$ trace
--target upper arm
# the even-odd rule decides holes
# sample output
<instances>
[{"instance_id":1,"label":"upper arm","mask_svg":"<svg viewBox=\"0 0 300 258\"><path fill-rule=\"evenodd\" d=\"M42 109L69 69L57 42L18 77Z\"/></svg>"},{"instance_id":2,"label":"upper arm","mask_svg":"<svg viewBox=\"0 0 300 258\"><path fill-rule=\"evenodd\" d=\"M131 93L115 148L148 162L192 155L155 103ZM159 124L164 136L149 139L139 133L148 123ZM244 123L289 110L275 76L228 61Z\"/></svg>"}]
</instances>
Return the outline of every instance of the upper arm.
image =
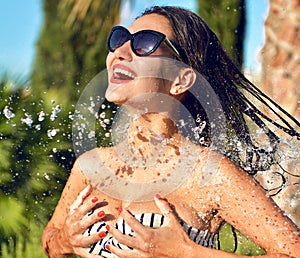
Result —
<instances>
[{"instance_id":1,"label":"upper arm","mask_svg":"<svg viewBox=\"0 0 300 258\"><path fill-rule=\"evenodd\" d=\"M82 174L78 161L76 161L73 167L67 182L62 193L59 201L56 207L52 217L47 226L48 227L50 227L61 228L66 218L69 211L69 208L71 205L75 200L80 192L87 186L88 182L85 176Z\"/></svg>"},{"instance_id":2,"label":"upper arm","mask_svg":"<svg viewBox=\"0 0 300 258\"><path fill-rule=\"evenodd\" d=\"M216 186L220 192L220 196L218 205L220 214L222 218L250 238L257 244L269 252L292 254L300 253L300 238L296 226L286 217L275 203L267 196L265 191L256 183L254 179L245 172L238 168L228 160L223 160L218 174L222 177L222 183Z\"/></svg>"}]
</instances>

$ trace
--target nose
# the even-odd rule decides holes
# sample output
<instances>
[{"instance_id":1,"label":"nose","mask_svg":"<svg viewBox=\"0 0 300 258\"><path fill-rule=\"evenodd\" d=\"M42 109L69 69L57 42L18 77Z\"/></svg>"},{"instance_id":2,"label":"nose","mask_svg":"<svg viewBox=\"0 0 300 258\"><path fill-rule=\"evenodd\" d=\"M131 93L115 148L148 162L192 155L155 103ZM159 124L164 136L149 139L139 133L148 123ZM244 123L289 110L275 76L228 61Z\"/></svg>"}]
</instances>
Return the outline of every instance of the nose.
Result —
<instances>
[{"instance_id":1,"label":"nose","mask_svg":"<svg viewBox=\"0 0 300 258\"><path fill-rule=\"evenodd\" d=\"M117 48L114 52L115 57L119 59L120 60L132 61L133 56L134 54L131 49L130 42L131 41L126 41L121 47Z\"/></svg>"}]
</instances>

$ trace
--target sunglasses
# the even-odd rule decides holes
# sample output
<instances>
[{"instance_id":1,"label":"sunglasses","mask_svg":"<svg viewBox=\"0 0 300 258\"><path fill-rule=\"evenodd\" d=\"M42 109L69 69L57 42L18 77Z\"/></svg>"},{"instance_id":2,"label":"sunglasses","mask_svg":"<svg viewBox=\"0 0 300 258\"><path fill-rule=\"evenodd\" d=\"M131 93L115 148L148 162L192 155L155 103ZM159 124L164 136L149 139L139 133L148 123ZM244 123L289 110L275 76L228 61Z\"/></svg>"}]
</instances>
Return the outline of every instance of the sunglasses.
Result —
<instances>
[{"instance_id":1,"label":"sunglasses","mask_svg":"<svg viewBox=\"0 0 300 258\"><path fill-rule=\"evenodd\" d=\"M129 40L131 44L131 48L135 55L140 56L148 56L154 52L159 46L163 41L181 62L182 59L178 51L168 38L163 34L159 32L151 30L142 30L132 34L125 28L121 26L116 26L112 28L112 29L108 38L108 47L109 51L113 52L124 44Z\"/></svg>"}]
</instances>

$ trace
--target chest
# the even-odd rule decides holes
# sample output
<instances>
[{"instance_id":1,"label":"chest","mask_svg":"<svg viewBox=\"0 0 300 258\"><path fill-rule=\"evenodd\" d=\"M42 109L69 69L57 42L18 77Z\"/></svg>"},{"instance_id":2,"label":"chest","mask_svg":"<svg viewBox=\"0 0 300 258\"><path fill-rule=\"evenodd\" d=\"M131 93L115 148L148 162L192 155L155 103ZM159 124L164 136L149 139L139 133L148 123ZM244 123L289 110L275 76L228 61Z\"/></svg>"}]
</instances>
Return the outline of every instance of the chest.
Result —
<instances>
[{"instance_id":1,"label":"chest","mask_svg":"<svg viewBox=\"0 0 300 258\"><path fill-rule=\"evenodd\" d=\"M167 199L171 206L174 213L187 224L197 228L215 230L221 222L217 212L211 205L211 198L215 198L212 190L204 187L199 187L198 181L201 176L201 159L187 158L191 155L193 158L196 150L193 150L193 156L191 152L185 152L184 155L169 155L165 158L152 160L148 159L146 164L141 163L141 160L127 159L123 156L117 156L115 152L101 152L100 157L104 161L94 172L95 178L94 182L98 179L97 188L102 190L96 193L103 201L103 209L110 219L116 221L119 217L119 208L125 208L133 214L150 213L162 214L153 200L155 195L159 194ZM103 166L108 171L109 175L101 178ZM199 154L195 156L201 157Z\"/></svg>"},{"instance_id":2,"label":"chest","mask_svg":"<svg viewBox=\"0 0 300 258\"><path fill-rule=\"evenodd\" d=\"M217 211L211 205L210 198L207 194L207 189L198 190L196 197L189 184L187 185L184 184L165 196L170 205L171 210L177 217L179 221L184 221L184 223L195 228L203 230L207 229L212 232L217 231L223 221L219 216ZM97 191L96 194L101 198L103 206L102 208L107 216L105 218L116 223L120 218L119 208L123 208L127 210L132 214L141 214L145 213L162 214L162 211L157 206L153 200L154 194L151 197L152 201L138 201L140 202L119 200Z\"/></svg>"}]
</instances>

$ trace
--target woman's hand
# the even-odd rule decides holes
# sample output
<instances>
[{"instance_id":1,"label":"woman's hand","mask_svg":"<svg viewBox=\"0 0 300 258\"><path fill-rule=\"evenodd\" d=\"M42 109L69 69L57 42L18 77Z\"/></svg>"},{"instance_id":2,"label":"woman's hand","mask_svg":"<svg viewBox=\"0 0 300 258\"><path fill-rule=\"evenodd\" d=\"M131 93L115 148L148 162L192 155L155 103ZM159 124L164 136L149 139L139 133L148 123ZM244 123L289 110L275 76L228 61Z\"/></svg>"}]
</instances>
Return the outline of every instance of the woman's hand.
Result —
<instances>
[{"instance_id":1,"label":"woman's hand","mask_svg":"<svg viewBox=\"0 0 300 258\"><path fill-rule=\"evenodd\" d=\"M59 247L59 251L55 250L61 254L75 254L84 257L98 257L100 256L93 255L88 252L88 247L94 243L98 241L106 235L105 232L99 232L95 234L88 236L84 236L83 234L87 229L90 226L105 217L105 213L100 208L107 204L99 202L96 196L91 197L92 188L89 184L85 189L81 191L74 203L70 206L69 211L64 224L60 230L55 233L57 234L55 237L58 246L55 248Z\"/></svg>"},{"instance_id":2,"label":"woman's hand","mask_svg":"<svg viewBox=\"0 0 300 258\"><path fill-rule=\"evenodd\" d=\"M168 202L157 195L155 199L156 204L164 216L164 223L159 229L155 229L144 226L127 211L123 209L120 214L135 233L135 237L131 237L123 234L114 227L110 226L108 229L111 234L121 243L135 249L131 250L122 250L112 245L106 246L111 252L121 257L173 257L171 258L180 257L188 257L189 248L194 244L190 239L179 223ZM178 251L179 246L181 247L180 254Z\"/></svg>"}]
</instances>

